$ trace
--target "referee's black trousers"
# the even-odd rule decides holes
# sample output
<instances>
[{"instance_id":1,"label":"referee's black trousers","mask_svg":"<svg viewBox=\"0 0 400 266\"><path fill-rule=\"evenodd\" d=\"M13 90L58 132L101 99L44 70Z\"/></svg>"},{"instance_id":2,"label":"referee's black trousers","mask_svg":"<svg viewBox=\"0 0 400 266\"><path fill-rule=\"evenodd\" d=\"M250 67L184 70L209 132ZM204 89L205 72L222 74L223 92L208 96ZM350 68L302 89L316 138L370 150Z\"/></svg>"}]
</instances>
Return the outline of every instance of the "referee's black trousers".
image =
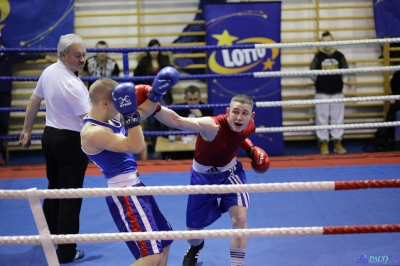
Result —
<instances>
[{"instance_id":1,"label":"referee's black trousers","mask_svg":"<svg viewBox=\"0 0 400 266\"><path fill-rule=\"evenodd\" d=\"M88 158L81 148L80 133L75 131L66 130L62 130L46 126L42 138L42 148L46 161L46 170L48 182L48 189L59 189L82 188L85 173L88 163ZM79 234L79 218L82 202L82 198L76 199L44 199L43 205L43 209L49 228L51 234ZM62 244L57 246L57 255L60 263L72 261L76 254L76 243L71 244Z\"/></svg>"}]
</instances>

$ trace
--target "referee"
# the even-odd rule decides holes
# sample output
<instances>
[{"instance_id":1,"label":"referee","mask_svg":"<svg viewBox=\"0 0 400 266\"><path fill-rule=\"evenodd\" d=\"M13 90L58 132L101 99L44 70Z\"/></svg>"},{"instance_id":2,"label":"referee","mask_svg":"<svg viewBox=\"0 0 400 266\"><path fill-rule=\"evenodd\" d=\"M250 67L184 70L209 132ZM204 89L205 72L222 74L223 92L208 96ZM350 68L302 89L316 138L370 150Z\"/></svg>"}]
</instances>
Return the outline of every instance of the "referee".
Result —
<instances>
[{"instance_id":1,"label":"referee","mask_svg":"<svg viewBox=\"0 0 400 266\"><path fill-rule=\"evenodd\" d=\"M88 158L81 149L80 138L80 132L83 126L83 118L88 112L90 108L89 94L87 89L76 73L82 70L85 63L86 45L79 35L69 34L61 36L58 45L58 61L45 69L40 77L36 87L31 96L26 111L24 125L19 142L22 147L29 148L31 144L31 131L42 101L45 100L46 108L46 124L41 141L46 163L46 171L48 182L48 189L65 189L82 188L85 173L88 163ZM82 202L82 198L77 199L45 199L43 203L43 210L51 234L79 234L79 218ZM77 250L77 244L58 244L56 252L60 263L68 263L83 258L84 254L83 250Z\"/></svg>"}]
</instances>

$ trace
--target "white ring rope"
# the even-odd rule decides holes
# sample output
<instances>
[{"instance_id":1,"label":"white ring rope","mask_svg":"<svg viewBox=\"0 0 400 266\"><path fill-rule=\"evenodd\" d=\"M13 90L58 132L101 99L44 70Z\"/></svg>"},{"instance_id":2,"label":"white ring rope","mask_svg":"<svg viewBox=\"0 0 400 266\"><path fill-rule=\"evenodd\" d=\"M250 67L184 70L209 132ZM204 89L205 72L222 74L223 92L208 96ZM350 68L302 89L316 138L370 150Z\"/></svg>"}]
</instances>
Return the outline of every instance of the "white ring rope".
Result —
<instances>
[{"instance_id":1,"label":"white ring rope","mask_svg":"<svg viewBox=\"0 0 400 266\"><path fill-rule=\"evenodd\" d=\"M74 235L51 235L52 244L57 244L93 242L111 242L115 241L148 240L155 240L160 239L164 240L175 239L206 238L223 238L245 236L251 237L264 236L283 236L306 235L323 235L323 227L289 227L287 228L270 228L248 229L230 229L208 230L204 231L200 230L186 231L169 231L147 232L123 233L84 234ZM41 244L39 236L9 236L7 237L0 237L0 244Z\"/></svg>"},{"instance_id":2,"label":"white ring rope","mask_svg":"<svg viewBox=\"0 0 400 266\"><path fill-rule=\"evenodd\" d=\"M334 190L335 182L331 181L326 181L322 182L302 182L280 183L249 184L231 185L226 185L222 186L218 185L190 186L192 185L178 186L163 186L141 187L107 188L94 188L72 189L55 189L37 190L37 196L40 198L74 198L89 197L112 196L134 195L138 196L143 195L160 195L183 194L215 194L222 193L245 192L272 192L295 191L301 191L314 190L318 191L325 190ZM9 198L18 199L27 198L26 190L0 190L0 198Z\"/></svg>"},{"instance_id":3,"label":"white ring rope","mask_svg":"<svg viewBox=\"0 0 400 266\"><path fill-rule=\"evenodd\" d=\"M286 48L309 47L330 46L347 45L370 44L375 44L394 43L398 43L400 42L400 38L383 38L381 39L374 39L356 40L338 41L316 42L307 42L287 43L283 43L261 44L255 44L255 48Z\"/></svg>"},{"instance_id":4,"label":"white ring rope","mask_svg":"<svg viewBox=\"0 0 400 266\"><path fill-rule=\"evenodd\" d=\"M256 128L256 133L279 132L286 132L313 131L321 129L359 129L372 128L387 127L400 126L400 121L397 121L393 122L387 122L365 123L342 124L338 125L330 125L308 126L279 127L263 128Z\"/></svg>"},{"instance_id":5,"label":"white ring rope","mask_svg":"<svg viewBox=\"0 0 400 266\"><path fill-rule=\"evenodd\" d=\"M400 70L400 66L384 66L382 67L375 67L353 68L340 69L324 70L313 70L295 71L289 72L291 71L272 71L254 72L253 75L254 78L277 77L292 76L306 76L329 75L342 75L358 73L381 72L388 72L392 71L392 72Z\"/></svg>"},{"instance_id":6,"label":"white ring rope","mask_svg":"<svg viewBox=\"0 0 400 266\"><path fill-rule=\"evenodd\" d=\"M387 95L385 96L378 96L356 97L339 98L329 99L324 99L302 100L281 101L265 102L255 102L256 107L269 107L284 106L307 105L316 104L339 103L357 102L362 101L385 101L400 100L400 95Z\"/></svg>"}]
</instances>

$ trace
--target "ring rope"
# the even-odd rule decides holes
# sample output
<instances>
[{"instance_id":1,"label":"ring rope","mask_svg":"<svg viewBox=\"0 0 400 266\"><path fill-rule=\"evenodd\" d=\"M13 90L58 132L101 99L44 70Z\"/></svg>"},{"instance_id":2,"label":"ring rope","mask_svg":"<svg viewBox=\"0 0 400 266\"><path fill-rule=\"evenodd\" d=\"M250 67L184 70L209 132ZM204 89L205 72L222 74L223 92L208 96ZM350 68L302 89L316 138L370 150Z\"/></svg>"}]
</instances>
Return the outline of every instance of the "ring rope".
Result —
<instances>
[{"instance_id":1,"label":"ring rope","mask_svg":"<svg viewBox=\"0 0 400 266\"><path fill-rule=\"evenodd\" d=\"M384 95L382 96L374 96L356 97L352 97L329 99L322 99L300 100L272 101L265 101L255 102L256 107L270 107L285 106L308 105L317 104L340 103L358 102L367 101L387 101L400 100L400 95ZM230 103L219 103L215 104L188 105L172 105L164 106L173 110L190 109L194 109L221 108L228 107ZM2 107L4 108L0 108L0 112L25 112L27 108L6 108ZM46 108L40 108L39 111L46 111Z\"/></svg>"},{"instance_id":2,"label":"ring rope","mask_svg":"<svg viewBox=\"0 0 400 266\"><path fill-rule=\"evenodd\" d=\"M288 106L320 104L335 103L343 103L365 101L385 101L400 100L400 95L386 95L384 96L351 97L344 98L330 99L301 100L262 102L255 102L256 107L267 107ZM261 128L256 128L256 133L279 132L288 132L313 131L319 129L359 129L383 127L387 127L400 126L400 121L395 121L393 122L381 122L367 123L345 124L339 125L301 126L283 127ZM224 104L219 104L187 105L170 105L165 107L174 110L193 108L203 109L206 108L210 108L229 107L229 102ZM143 135L148 136L185 135L192 135L197 133L185 131L145 131ZM25 112L27 108L0 108L0 112ZM18 140L19 136L0 136L0 139L5 140ZM41 135L32 135L31 139L40 139ZM46 111L46 108L40 108L39 111Z\"/></svg>"},{"instance_id":3,"label":"ring rope","mask_svg":"<svg viewBox=\"0 0 400 266\"><path fill-rule=\"evenodd\" d=\"M134 241L141 240L159 240L202 238L226 238L247 236L248 237L271 236L297 236L350 234L373 233L385 233L400 232L400 224L386 224L382 225L348 226L314 227L292 227L270 228L240 229L199 230L183 231L168 231L146 232L114 233L92 234L80 234L50 235L53 244L81 243L94 242ZM0 244L41 244L40 236L7 236L5 237L0 237Z\"/></svg>"},{"instance_id":4,"label":"ring rope","mask_svg":"<svg viewBox=\"0 0 400 266\"><path fill-rule=\"evenodd\" d=\"M145 195L160 195L183 194L216 194L225 193L248 192L285 192L308 191L352 190L355 189L380 188L400 188L400 179L393 179L391 180L377 180L343 181L339 182L331 181L309 182L296 182L274 183L251 184L229 185L219 186L221 185L183 186L163 186L141 187L107 188L93 188L71 189L56 189L36 190L38 198L47 198L51 199L64 198L98 197L103 196L115 196L134 195L138 196ZM9 198L18 199L27 198L27 190L0 190L0 198Z\"/></svg>"},{"instance_id":5,"label":"ring rope","mask_svg":"<svg viewBox=\"0 0 400 266\"><path fill-rule=\"evenodd\" d=\"M364 123L343 124L337 125L330 125L308 126L302 126L282 127L260 128L256 128L256 133L279 132L287 132L312 131L322 129L363 129L369 128L386 127L400 126L400 121L396 121L394 122L386 122ZM182 131L181 134L182 136Z\"/></svg>"},{"instance_id":6,"label":"ring rope","mask_svg":"<svg viewBox=\"0 0 400 266\"><path fill-rule=\"evenodd\" d=\"M400 95L387 95L383 96L377 96L355 97L340 98L330 99L323 99L301 100L296 100L278 101L266 102L268 101L259 102L255 102L256 107L266 107L285 106L306 105L317 104L340 103L358 102L367 101L385 101L400 100ZM192 108L198 108L187 105L184 106ZM173 106L168 106L169 108ZM202 105L197 105L200 106Z\"/></svg>"},{"instance_id":7,"label":"ring rope","mask_svg":"<svg viewBox=\"0 0 400 266\"><path fill-rule=\"evenodd\" d=\"M268 71L249 73L247 74L253 74L255 78L274 77L293 76L303 76L326 75L334 75L353 74L357 73L376 72L380 72L395 71L400 70L400 66L385 66L381 67L374 67L352 68L339 69L325 70L315 70L293 71ZM225 77L228 75L223 75L221 76ZM243 73L246 74L248 73Z\"/></svg>"},{"instance_id":8,"label":"ring rope","mask_svg":"<svg viewBox=\"0 0 400 266\"><path fill-rule=\"evenodd\" d=\"M283 132L292 132L313 131L321 129L325 129L329 130L334 129L363 129L374 128L389 127L400 126L400 121L395 121L393 122L384 122L364 123L344 124L336 125L302 126L273 127L267 128L262 127L256 128L255 133ZM180 135L196 135L198 132L184 131L143 131L144 136L157 136ZM0 140L19 140L19 136L0 136ZM31 135L31 140L41 139L43 135Z\"/></svg>"},{"instance_id":9,"label":"ring rope","mask_svg":"<svg viewBox=\"0 0 400 266\"><path fill-rule=\"evenodd\" d=\"M268 71L247 73L229 74L211 74L189 75L181 75L179 80L215 79L222 78L262 78L273 77L296 76L306 76L329 75L339 75L360 73L379 72L394 72L400 70L400 66L384 66L371 68L373 67L356 68L344 69L322 70L315 70L293 71ZM134 81L153 80L156 76L144 76L142 77L109 77L113 79L113 80L126 82L129 81ZM0 81L37 81L40 77L31 77L28 76L24 77L0 77ZM81 79L84 81L93 81L98 79L100 77L82 77Z\"/></svg>"},{"instance_id":10,"label":"ring rope","mask_svg":"<svg viewBox=\"0 0 400 266\"><path fill-rule=\"evenodd\" d=\"M380 39L374 39L352 40L338 41L316 42L305 42L283 43L257 44L249 44L224 46L212 45L203 46L167 47L148 47L126 48L86 48L87 52L105 52L126 53L135 52L158 51L182 51L205 50L246 49L277 48L290 48L307 47L330 46L348 45L371 44L398 43L400 42L400 38L382 38ZM33 52L39 53L43 52L47 53L52 52L57 52L57 48L1 48L0 52L10 53Z\"/></svg>"}]
</instances>

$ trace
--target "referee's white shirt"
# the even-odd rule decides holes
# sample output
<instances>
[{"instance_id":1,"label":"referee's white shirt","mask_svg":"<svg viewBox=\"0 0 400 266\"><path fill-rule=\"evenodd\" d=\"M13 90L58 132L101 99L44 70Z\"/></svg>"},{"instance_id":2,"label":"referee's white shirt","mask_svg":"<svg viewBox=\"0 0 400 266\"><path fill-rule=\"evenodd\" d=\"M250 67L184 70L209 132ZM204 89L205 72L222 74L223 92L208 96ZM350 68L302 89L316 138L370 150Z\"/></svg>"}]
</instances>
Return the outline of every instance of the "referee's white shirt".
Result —
<instances>
[{"instance_id":1,"label":"referee's white shirt","mask_svg":"<svg viewBox=\"0 0 400 266\"><path fill-rule=\"evenodd\" d=\"M45 99L46 109L46 126L47 126L59 129L65 129L80 132L83 126L83 122L79 116L88 113L90 108L90 100L88 90L79 77L78 77L59 60L58 61L45 69L40 77L36 87L33 92L37 96Z\"/></svg>"}]
</instances>

